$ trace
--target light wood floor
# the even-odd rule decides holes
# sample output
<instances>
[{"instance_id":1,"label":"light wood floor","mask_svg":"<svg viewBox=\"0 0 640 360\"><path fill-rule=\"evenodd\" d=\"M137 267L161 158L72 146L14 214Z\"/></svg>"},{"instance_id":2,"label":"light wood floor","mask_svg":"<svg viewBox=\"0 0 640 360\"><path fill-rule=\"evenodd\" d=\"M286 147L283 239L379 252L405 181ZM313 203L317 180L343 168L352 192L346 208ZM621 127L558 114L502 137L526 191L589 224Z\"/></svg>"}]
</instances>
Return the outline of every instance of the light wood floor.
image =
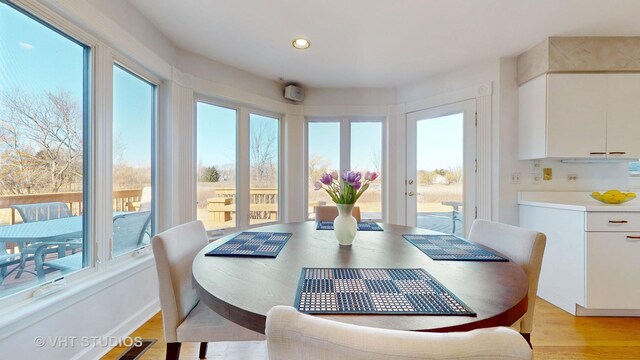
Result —
<instances>
[{"instance_id":1,"label":"light wood floor","mask_svg":"<svg viewBox=\"0 0 640 360\"><path fill-rule=\"evenodd\" d=\"M536 305L534 322L535 326L532 338L535 359L574 359L613 360L640 359L640 318L586 317L575 317L538 298ZM235 360L264 359L265 353L264 344L257 342L245 343L221 343L209 344L208 359L231 359ZM161 314L157 314L131 335L159 340L141 357L145 359L164 359L166 345L163 340ZM199 346L195 343L186 343L182 345L181 359L197 359ZM116 359L126 349L122 348L115 348L102 359Z\"/></svg>"}]
</instances>

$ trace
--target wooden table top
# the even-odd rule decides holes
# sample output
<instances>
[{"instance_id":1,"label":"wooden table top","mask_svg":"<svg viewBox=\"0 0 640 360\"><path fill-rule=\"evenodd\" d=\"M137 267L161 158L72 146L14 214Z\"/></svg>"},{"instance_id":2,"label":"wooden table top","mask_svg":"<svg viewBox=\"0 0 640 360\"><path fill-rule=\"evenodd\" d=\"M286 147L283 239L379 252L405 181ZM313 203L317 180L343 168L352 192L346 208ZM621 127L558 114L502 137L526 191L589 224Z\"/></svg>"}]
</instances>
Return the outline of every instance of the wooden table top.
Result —
<instances>
[{"instance_id":1,"label":"wooden table top","mask_svg":"<svg viewBox=\"0 0 640 360\"><path fill-rule=\"evenodd\" d=\"M246 231L288 232L294 234L276 258L205 257L204 254L237 234L232 234L210 244L197 255L193 263L193 280L200 299L212 309L224 317L242 326L261 333L265 331L266 313L275 305L293 306L302 267L402 268L423 268L433 276L478 314L474 317L464 316L420 315L315 315L333 320L366 326L391 329L444 332L455 331L466 331L478 328L497 326L509 326L519 319L527 310L528 279L523 270L513 262L434 261L402 237L403 233L438 234L430 230L387 224L380 224L384 231L358 232L352 247L340 247L332 231L315 230L316 222L309 221L300 223L270 225Z\"/></svg>"}]
</instances>

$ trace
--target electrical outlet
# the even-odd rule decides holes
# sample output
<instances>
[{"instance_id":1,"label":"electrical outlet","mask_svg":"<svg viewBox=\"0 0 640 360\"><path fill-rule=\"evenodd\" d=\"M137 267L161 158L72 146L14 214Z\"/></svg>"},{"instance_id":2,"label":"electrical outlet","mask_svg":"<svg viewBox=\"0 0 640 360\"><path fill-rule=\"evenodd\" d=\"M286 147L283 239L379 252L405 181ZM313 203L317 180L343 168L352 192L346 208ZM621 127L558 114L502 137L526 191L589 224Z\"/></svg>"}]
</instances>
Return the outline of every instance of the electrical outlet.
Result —
<instances>
[{"instance_id":1,"label":"electrical outlet","mask_svg":"<svg viewBox=\"0 0 640 360\"><path fill-rule=\"evenodd\" d=\"M520 184L521 182L521 174L519 173L512 173L511 176L511 184Z\"/></svg>"},{"instance_id":2,"label":"electrical outlet","mask_svg":"<svg viewBox=\"0 0 640 360\"><path fill-rule=\"evenodd\" d=\"M568 174L568 181L573 182L577 181L577 174Z\"/></svg>"},{"instance_id":3,"label":"electrical outlet","mask_svg":"<svg viewBox=\"0 0 640 360\"><path fill-rule=\"evenodd\" d=\"M542 178L542 174L538 173L532 173L531 176L532 181L534 184L538 184L541 183Z\"/></svg>"}]
</instances>

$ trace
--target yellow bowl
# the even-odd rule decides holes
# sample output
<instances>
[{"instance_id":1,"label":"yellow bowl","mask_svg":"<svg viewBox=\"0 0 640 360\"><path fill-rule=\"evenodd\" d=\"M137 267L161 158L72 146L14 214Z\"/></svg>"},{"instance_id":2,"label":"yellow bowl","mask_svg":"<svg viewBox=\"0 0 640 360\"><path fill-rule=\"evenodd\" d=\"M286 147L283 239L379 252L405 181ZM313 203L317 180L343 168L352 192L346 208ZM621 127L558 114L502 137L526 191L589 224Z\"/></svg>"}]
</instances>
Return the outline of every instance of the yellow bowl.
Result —
<instances>
[{"instance_id":1,"label":"yellow bowl","mask_svg":"<svg viewBox=\"0 0 640 360\"><path fill-rule=\"evenodd\" d=\"M594 199L606 204L621 204L631 200L635 199L635 197L631 197L619 198L608 198L604 199L602 195L598 196L590 195Z\"/></svg>"}]
</instances>

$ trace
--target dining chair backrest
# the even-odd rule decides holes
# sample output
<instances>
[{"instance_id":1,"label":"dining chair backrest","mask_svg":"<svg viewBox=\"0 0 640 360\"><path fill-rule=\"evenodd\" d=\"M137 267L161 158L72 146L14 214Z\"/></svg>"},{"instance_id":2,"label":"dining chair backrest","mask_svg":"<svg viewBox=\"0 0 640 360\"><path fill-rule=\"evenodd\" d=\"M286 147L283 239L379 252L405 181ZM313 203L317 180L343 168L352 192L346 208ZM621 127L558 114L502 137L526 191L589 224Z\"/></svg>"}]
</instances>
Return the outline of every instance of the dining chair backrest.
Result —
<instances>
[{"instance_id":1,"label":"dining chair backrest","mask_svg":"<svg viewBox=\"0 0 640 360\"><path fill-rule=\"evenodd\" d=\"M64 218L72 216L71 212L66 203L60 202L50 202L46 203L25 204L15 205L11 205L11 209L17 210L24 223L31 222L41 221Z\"/></svg>"},{"instance_id":2,"label":"dining chair backrest","mask_svg":"<svg viewBox=\"0 0 640 360\"><path fill-rule=\"evenodd\" d=\"M269 359L303 359L310 360L333 359L368 360L464 359L517 359L521 360L532 359L532 352L526 341L513 329L502 327L481 329L468 332L444 333L417 332L374 328L344 323L300 313L292 307L279 305L272 308L267 314L266 332Z\"/></svg>"},{"instance_id":3,"label":"dining chair backrest","mask_svg":"<svg viewBox=\"0 0 640 360\"><path fill-rule=\"evenodd\" d=\"M198 297L192 285L192 263L197 253L209 243L204 226L201 221L193 221L167 230L154 236L151 242L156 262L156 267L158 275L160 295L160 303L162 312L165 338L166 342L177 342L177 328L184 320L189 313L198 303Z\"/></svg>"},{"instance_id":4,"label":"dining chair backrest","mask_svg":"<svg viewBox=\"0 0 640 360\"><path fill-rule=\"evenodd\" d=\"M334 221L339 214L338 210L336 206L314 206L315 217L316 221ZM361 214L359 206L354 206L352 211L352 215L359 223L361 220Z\"/></svg>"},{"instance_id":5,"label":"dining chair backrest","mask_svg":"<svg viewBox=\"0 0 640 360\"><path fill-rule=\"evenodd\" d=\"M539 277L546 240L545 234L535 231L505 224L478 219L473 222L468 238L469 240L496 250L509 258L518 264L524 271L528 278L529 287L528 294L528 308L526 313L520 320L517 327L522 334L530 334L533 326L533 316Z\"/></svg>"},{"instance_id":6,"label":"dining chair backrest","mask_svg":"<svg viewBox=\"0 0 640 360\"><path fill-rule=\"evenodd\" d=\"M151 212L149 211L143 211L116 215L113 219L113 244L112 253L114 257L134 250L141 246L145 235L147 226L149 225Z\"/></svg>"}]
</instances>

